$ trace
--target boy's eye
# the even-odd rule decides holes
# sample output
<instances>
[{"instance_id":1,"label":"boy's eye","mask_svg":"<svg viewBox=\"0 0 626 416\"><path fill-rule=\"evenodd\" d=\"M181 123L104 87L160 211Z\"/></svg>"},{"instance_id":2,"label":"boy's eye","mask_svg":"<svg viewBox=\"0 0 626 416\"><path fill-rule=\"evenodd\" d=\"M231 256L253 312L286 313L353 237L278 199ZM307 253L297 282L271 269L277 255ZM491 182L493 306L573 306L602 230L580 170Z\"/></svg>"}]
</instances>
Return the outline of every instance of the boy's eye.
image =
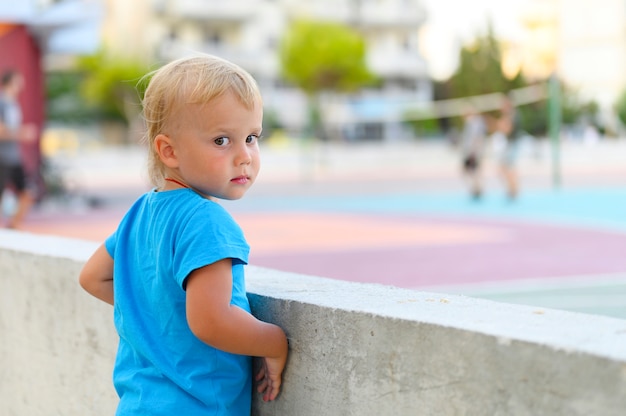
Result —
<instances>
[{"instance_id":1,"label":"boy's eye","mask_svg":"<svg viewBox=\"0 0 626 416\"><path fill-rule=\"evenodd\" d=\"M219 137L214 140L214 143L219 146L223 146L228 144L229 143L229 139L226 137Z\"/></svg>"},{"instance_id":2,"label":"boy's eye","mask_svg":"<svg viewBox=\"0 0 626 416\"><path fill-rule=\"evenodd\" d=\"M252 144L256 143L259 139L259 136L255 135L249 135L246 139L246 143L248 144Z\"/></svg>"}]
</instances>

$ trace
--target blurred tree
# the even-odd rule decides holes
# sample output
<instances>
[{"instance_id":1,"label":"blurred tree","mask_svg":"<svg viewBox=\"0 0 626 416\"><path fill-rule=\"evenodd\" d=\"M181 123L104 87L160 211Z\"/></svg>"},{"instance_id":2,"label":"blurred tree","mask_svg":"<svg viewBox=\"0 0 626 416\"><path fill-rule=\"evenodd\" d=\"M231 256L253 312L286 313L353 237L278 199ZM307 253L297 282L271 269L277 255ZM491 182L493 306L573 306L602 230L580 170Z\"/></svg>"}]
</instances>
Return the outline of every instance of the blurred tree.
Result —
<instances>
[{"instance_id":1,"label":"blurred tree","mask_svg":"<svg viewBox=\"0 0 626 416\"><path fill-rule=\"evenodd\" d=\"M493 32L490 24L486 35L478 38L471 44L461 49L459 57L459 65L456 71L450 79L436 85L435 91L436 95L435 99L458 98L499 92L505 94L514 89L523 87L530 84L519 71L513 78L508 78L503 71L500 45ZM591 102L582 102L574 91L561 82L561 111L563 123L574 124L583 116L595 118L597 107ZM548 115L548 106L546 100L523 105L519 107L521 127L527 133L537 136L543 136L547 133ZM444 120L447 127L455 126L459 129L462 122L460 116L452 119ZM497 115L498 111L493 111L490 115Z\"/></svg>"},{"instance_id":2,"label":"blurred tree","mask_svg":"<svg viewBox=\"0 0 626 416\"><path fill-rule=\"evenodd\" d=\"M408 110L403 115L403 123L407 124L413 131L416 138L428 138L439 137L442 131L447 130L441 125L445 122L443 118L438 118L430 113L425 113L415 110Z\"/></svg>"},{"instance_id":3,"label":"blurred tree","mask_svg":"<svg viewBox=\"0 0 626 416\"><path fill-rule=\"evenodd\" d=\"M455 98L499 92L506 92L512 89L527 85L519 72L512 80L506 77L503 71L500 45L493 32L490 24L486 36L478 37L472 44L461 49L459 59L459 65L456 71L448 81L445 89L450 95L444 98Z\"/></svg>"},{"instance_id":4,"label":"blurred tree","mask_svg":"<svg viewBox=\"0 0 626 416\"><path fill-rule=\"evenodd\" d=\"M96 115L94 109L86 106L84 98L81 96L79 87L83 80L84 74L75 70L65 71L50 71L45 73L46 99L46 117L48 121L64 123L87 123L95 119Z\"/></svg>"},{"instance_id":5,"label":"blurred tree","mask_svg":"<svg viewBox=\"0 0 626 416\"><path fill-rule=\"evenodd\" d=\"M623 125L626 125L626 90L624 90L620 95L616 101L615 106L615 110L619 119Z\"/></svg>"},{"instance_id":6,"label":"blurred tree","mask_svg":"<svg viewBox=\"0 0 626 416\"><path fill-rule=\"evenodd\" d=\"M528 85L519 71L513 78L507 77L502 68L502 55L499 42L495 37L491 24L489 24L486 35L477 37L472 43L462 48L459 54L459 64L455 72L448 80L435 84L435 100L466 97L494 93L506 93L513 89ZM462 118L459 116L440 119L440 128L448 133L452 130L460 130L462 126ZM498 111L493 111L490 115L497 116ZM521 114L522 124L526 118ZM520 113L526 111L520 108Z\"/></svg>"},{"instance_id":7,"label":"blurred tree","mask_svg":"<svg viewBox=\"0 0 626 416\"><path fill-rule=\"evenodd\" d=\"M560 102L561 108L560 112L561 116L561 122L565 125L574 125L584 120L602 132L603 128L597 120L598 106L595 102L582 100L574 89L570 88L563 82L559 82L560 92L561 98ZM543 100L528 104L519 106L522 129L526 132L534 136L543 136L547 134L548 130L548 100Z\"/></svg>"},{"instance_id":8,"label":"blurred tree","mask_svg":"<svg viewBox=\"0 0 626 416\"><path fill-rule=\"evenodd\" d=\"M148 68L141 62L126 59L110 57L103 50L96 54L80 58L78 67L84 74L81 90L81 94L88 104L92 106L102 119L118 121L128 125L134 122L138 117L141 111L140 101L146 85L139 85L140 80L148 72Z\"/></svg>"},{"instance_id":9,"label":"blurred tree","mask_svg":"<svg viewBox=\"0 0 626 416\"><path fill-rule=\"evenodd\" d=\"M374 81L374 77L367 68L365 62L365 41L359 33L349 27L335 23L304 21L296 21L288 29L282 41L280 51L280 59L283 75L286 80L304 90L309 98L309 113L310 129L323 136L323 132L319 130L323 123L319 107L319 94L324 91L346 92L355 90Z\"/></svg>"}]
</instances>

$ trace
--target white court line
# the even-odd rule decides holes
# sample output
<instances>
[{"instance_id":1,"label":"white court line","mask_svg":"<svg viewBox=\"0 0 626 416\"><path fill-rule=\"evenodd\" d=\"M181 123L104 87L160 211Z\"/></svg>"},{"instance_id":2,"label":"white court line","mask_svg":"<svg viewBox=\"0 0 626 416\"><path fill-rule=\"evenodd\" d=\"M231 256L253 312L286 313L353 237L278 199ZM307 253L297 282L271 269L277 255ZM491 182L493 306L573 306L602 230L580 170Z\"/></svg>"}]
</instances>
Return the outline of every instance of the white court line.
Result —
<instances>
[{"instance_id":1,"label":"white court line","mask_svg":"<svg viewBox=\"0 0 626 416\"><path fill-rule=\"evenodd\" d=\"M614 273L611 274L585 275L566 277L535 278L503 282L484 282L472 284L420 287L415 289L431 292L445 293L493 300L499 302L521 304L543 308L565 310L590 314L604 315L626 320L626 273Z\"/></svg>"}]
</instances>

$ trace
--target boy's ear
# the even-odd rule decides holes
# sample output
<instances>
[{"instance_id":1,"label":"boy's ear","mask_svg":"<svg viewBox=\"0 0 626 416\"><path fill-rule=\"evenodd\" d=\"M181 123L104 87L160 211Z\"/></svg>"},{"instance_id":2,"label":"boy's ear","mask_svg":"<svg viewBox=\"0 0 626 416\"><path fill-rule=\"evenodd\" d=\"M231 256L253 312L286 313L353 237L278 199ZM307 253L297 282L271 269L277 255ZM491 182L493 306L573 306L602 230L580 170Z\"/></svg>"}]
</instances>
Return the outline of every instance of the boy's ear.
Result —
<instances>
[{"instance_id":1,"label":"boy's ear","mask_svg":"<svg viewBox=\"0 0 626 416\"><path fill-rule=\"evenodd\" d=\"M169 136L164 134L160 134L155 137L154 144L154 150L157 154L164 165L170 168L174 168L178 167L178 161L176 153L172 141Z\"/></svg>"}]
</instances>

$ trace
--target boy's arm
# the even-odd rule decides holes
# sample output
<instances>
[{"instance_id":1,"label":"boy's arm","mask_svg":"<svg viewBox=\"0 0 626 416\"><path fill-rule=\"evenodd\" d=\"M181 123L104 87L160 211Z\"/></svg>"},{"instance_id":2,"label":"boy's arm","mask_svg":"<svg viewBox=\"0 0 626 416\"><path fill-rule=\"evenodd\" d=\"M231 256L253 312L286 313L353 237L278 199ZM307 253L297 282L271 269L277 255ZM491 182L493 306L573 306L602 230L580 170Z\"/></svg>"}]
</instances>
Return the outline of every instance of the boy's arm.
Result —
<instances>
[{"instance_id":1,"label":"boy's arm","mask_svg":"<svg viewBox=\"0 0 626 416\"><path fill-rule=\"evenodd\" d=\"M281 382L281 374L286 362L288 347L286 335L279 326L258 320L253 315L238 307L230 304L232 292L232 259L225 259L193 271L187 279L186 291L187 319L191 330L202 341L218 349L232 353L251 356L264 357L268 367L263 377L269 383L264 390L266 400L273 400L278 393Z\"/></svg>"},{"instance_id":2,"label":"boy's arm","mask_svg":"<svg viewBox=\"0 0 626 416\"><path fill-rule=\"evenodd\" d=\"M102 244L87 261L80 272L79 279L79 283L88 293L105 302L113 305L113 259L108 252L104 244Z\"/></svg>"}]
</instances>

